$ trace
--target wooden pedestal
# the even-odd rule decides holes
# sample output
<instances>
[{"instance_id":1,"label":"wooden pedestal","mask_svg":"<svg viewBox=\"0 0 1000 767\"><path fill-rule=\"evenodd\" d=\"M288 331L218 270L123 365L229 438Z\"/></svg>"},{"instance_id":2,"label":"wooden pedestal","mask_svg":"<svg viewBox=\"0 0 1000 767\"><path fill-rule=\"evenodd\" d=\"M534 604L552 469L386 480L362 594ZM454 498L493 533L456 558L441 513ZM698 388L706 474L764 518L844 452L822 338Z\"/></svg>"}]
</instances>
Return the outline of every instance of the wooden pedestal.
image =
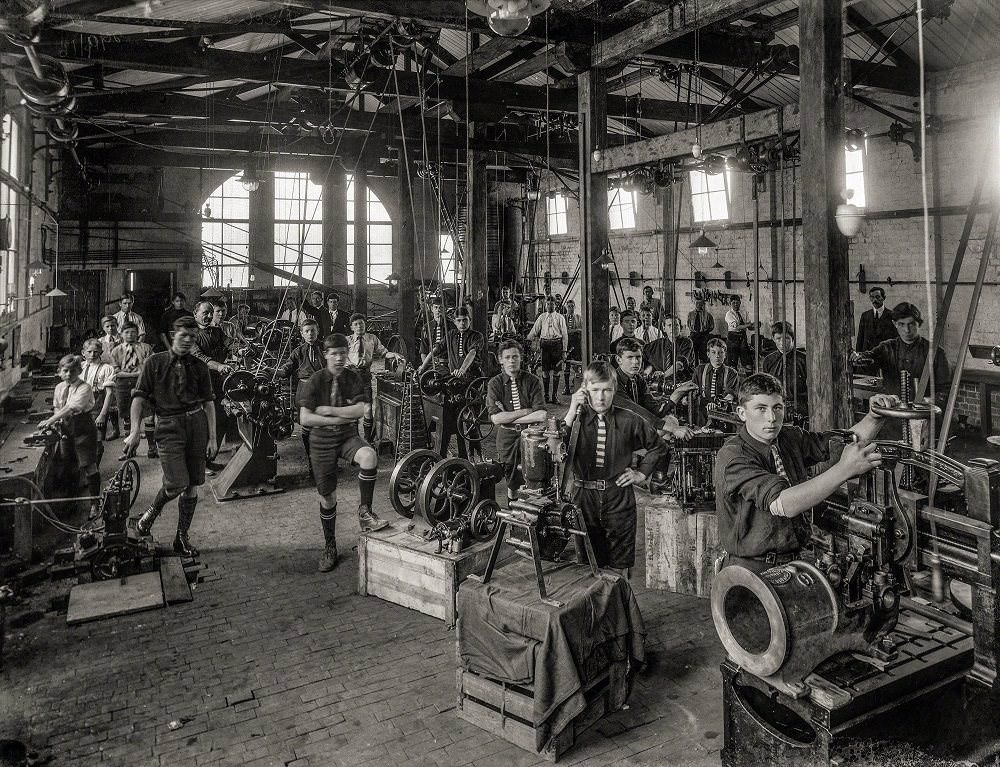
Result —
<instances>
[{"instance_id":1,"label":"wooden pedestal","mask_svg":"<svg viewBox=\"0 0 1000 767\"><path fill-rule=\"evenodd\" d=\"M437 541L426 542L418 536L400 529L403 522L397 521L394 526L381 531L362 534L359 539L359 571L358 594L377 597L444 620L447 627L454 627L456 620L456 595L459 586L469 575L483 573L492 549L492 541L474 544L458 554L436 553Z\"/></svg>"},{"instance_id":2,"label":"wooden pedestal","mask_svg":"<svg viewBox=\"0 0 1000 767\"><path fill-rule=\"evenodd\" d=\"M583 731L607 715L621 708L628 696L628 663L624 661L612 664L588 683L585 690L586 708L559 732L550 732L548 724L533 725L534 691L532 685L510 685L461 669L457 673L457 712L461 718L519 747L553 762L573 746Z\"/></svg>"},{"instance_id":3,"label":"wooden pedestal","mask_svg":"<svg viewBox=\"0 0 1000 767\"><path fill-rule=\"evenodd\" d=\"M673 496L637 494L638 511L644 513L646 544L646 588L665 590L709 598L714 575L714 563L719 551L717 519L714 512L699 509L689 514Z\"/></svg>"}]
</instances>

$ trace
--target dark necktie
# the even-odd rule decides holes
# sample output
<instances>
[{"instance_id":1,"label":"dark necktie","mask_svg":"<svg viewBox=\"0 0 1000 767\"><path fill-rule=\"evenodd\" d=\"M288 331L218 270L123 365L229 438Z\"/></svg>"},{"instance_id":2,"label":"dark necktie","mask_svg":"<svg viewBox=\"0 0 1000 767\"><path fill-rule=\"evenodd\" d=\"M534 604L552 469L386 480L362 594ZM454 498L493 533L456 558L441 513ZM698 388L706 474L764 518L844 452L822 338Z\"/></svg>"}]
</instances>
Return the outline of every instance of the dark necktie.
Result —
<instances>
[{"instance_id":1,"label":"dark necktie","mask_svg":"<svg viewBox=\"0 0 1000 767\"><path fill-rule=\"evenodd\" d=\"M133 372L138 366L138 361L133 344L126 344L125 346L123 366L125 372Z\"/></svg>"},{"instance_id":2,"label":"dark necktie","mask_svg":"<svg viewBox=\"0 0 1000 767\"><path fill-rule=\"evenodd\" d=\"M175 392L180 402L185 403L185 392L187 384L186 375L186 368L182 360L178 358L175 361L175 376L174 380L175 386Z\"/></svg>"},{"instance_id":3,"label":"dark necktie","mask_svg":"<svg viewBox=\"0 0 1000 767\"><path fill-rule=\"evenodd\" d=\"M331 406L338 407L340 406L339 401L339 379L335 376L332 380L330 394L330 400Z\"/></svg>"}]
</instances>

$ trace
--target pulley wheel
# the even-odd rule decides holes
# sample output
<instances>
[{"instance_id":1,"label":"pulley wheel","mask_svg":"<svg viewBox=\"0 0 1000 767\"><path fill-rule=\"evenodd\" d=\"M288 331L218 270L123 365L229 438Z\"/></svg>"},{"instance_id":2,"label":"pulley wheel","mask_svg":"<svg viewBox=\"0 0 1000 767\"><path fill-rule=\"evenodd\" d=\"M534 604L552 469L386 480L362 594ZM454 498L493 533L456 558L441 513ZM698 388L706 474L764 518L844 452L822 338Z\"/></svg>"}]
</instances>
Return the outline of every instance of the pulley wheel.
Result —
<instances>
[{"instance_id":1,"label":"pulley wheel","mask_svg":"<svg viewBox=\"0 0 1000 767\"><path fill-rule=\"evenodd\" d=\"M460 409L457 415L457 425L459 435L468 442L480 442L492 433L494 426L492 422L487 420L488 426L484 433L482 426L484 416L487 416L488 411L484 401L471 402Z\"/></svg>"},{"instance_id":2,"label":"pulley wheel","mask_svg":"<svg viewBox=\"0 0 1000 767\"><path fill-rule=\"evenodd\" d=\"M256 383L253 374L246 370L231 372L224 380L222 386L222 391L223 397L234 402L246 402L252 399Z\"/></svg>"},{"instance_id":3,"label":"pulley wheel","mask_svg":"<svg viewBox=\"0 0 1000 767\"><path fill-rule=\"evenodd\" d=\"M103 547L96 552L91 561L91 574L94 581L112 580L139 572L140 556L132 547L126 544L111 544Z\"/></svg>"},{"instance_id":4,"label":"pulley wheel","mask_svg":"<svg viewBox=\"0 0 1000 767\"><path fill-rule=\"evenodd\" d=\"M891 407L877 406L871 406L871 412L882 417L906 420L928 420L933 416L940 415L942 411L940 407L926 403L915 403L908 405L899 405Z\"/></svg>"},{"instance_id":5,"label":"pulley wheel","mask_svg":"<svg viewBox=\"0 0 1000 767\"><path fill-rule=\"evenodd\" d=\"M70 95L52 105L44 105L34 103L25 99L25 106L34 114L46 118L54 118L63 116L74 109L76 104L76 96Z\"/></svg>"},{"instance_id":6,"label":"pulley wheel","mask_svg":"<svg viewBox=\"0 0 1000 767\"><path fill-rule=\"evenodd\" d=\"M139 493L141 473L138 464L135 459L128 459L117 472L120 484L130 487L128 507L124 511L130 510L134 505Z\"/></svg>"},{"instance_id":7,"label":"pulley wheel","mask_svg":"<svg viewBox=\"0 0 1000 767\"><path fill-rule=\"evenodd\" d=\"M59 127L58 122L52 121L46 124L46 130L49 136L54 140L60 143L66 143L74 141L79 137L79 126L75 123L66 123L65 129Z\"/></svg>"},{"instance_id":8,"label":"pulley wheel","mask_svg":"<svg viewBox=\"0 0 1000 767\"><path fill-rule=\"evenodd\" d=\"M15 72L15 82L27 102L45 107L50 107L62 103L70 94L71 87L68 75L61 63L49 56L39 56L38 59L42 74L40 78L35 72L27 58L17 65Z\"/></svg>"},{"instance_id":9,"label":"pulley wheel","mask_svg":"<svg viewBox=\"0 0 1000 767\"><path fill-rule=\"evenodd\" d=\"M487 388L488 380L484 375L471 380L467 385L466 390L466 397L469 402L481 401L485 404L487 393Z\"/></svg>"},{"instance_id":10,"label":"pulley wheel","mask_svg":"<svg viewBox=\"0 0 1000 767\"><path fill-rule=\"evenodd\" d=\"M418 385L421 392L424 396L434 396L439 394L444 390L448 376L440 370L432 368L423 372L418 379Z\"/></svg>"},{"instance_id":11,"label":"pulley wheel","mask_svg":"<svg viewBox=\"0 0 1000 767\"><path fill-rule=\"evenodd\" d=\"M473 464L463 458L450 458L441 461L434 466L422 482L417 495L416 512L431 526L469 514L477 501L480 487L480 478Z\"/></svg>"},{"instance_id":12,"label":"pulley wheel","mask_svg":"<svg viewBox=\"0 0 1000 767\"><path fill-rule=\"evenodd\" d=\"M471 513L469 523L471 536L477 541L486 541L491 539L496 535L500 521L498 514L500 507L496 501L491 499L484 499L475 506Z\"/></svg>"},{"instance_id":13,"label":"pulley wheel","mask_svg":"<svg viewBox=\"0 0 1000 767\"><path fill-rule=\"evenodd\" d=\"M431 450L425 449L417 449L409 452L398 463L391 474L389 487L390 497L393 507L399 515L409 519L413 517L417 500L417 494L424 479L434 466L441 460L440 455Z\"/></svg>"}]
</instances>

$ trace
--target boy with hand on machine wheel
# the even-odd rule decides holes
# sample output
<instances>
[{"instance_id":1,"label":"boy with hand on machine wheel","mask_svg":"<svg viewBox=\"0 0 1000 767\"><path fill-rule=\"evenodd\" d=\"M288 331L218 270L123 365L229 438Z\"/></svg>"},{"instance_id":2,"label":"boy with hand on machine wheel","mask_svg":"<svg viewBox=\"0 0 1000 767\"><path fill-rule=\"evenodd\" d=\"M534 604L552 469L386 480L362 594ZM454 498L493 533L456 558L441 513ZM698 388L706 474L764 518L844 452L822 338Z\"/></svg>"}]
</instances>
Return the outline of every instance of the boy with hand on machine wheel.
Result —
<instances>
[{"instance_id":1,"label":"boy with hand on machine wheel","mask_svg":"<svg viewBox=\"0 0 1000 767\"><path fill-rule=\"evenodd\" d=\"M504 465L508 503L517 498L517 491L523 482L520 466L520 432L524 425L544 422L547 416L542 387L538 377L527 371L522 371L521 365L523 357L521 345L515 340L509 339L500 343L498 351L498 359L502 372L490 379L487 386L487 406L491 422L498 426L496 442L498 460Z\"/></svg>"},{"instance_id":2,"label":"boy with hand on machine wheel","mask_svg":"<svg viewBox=\"0 0 1000 767\"><path fill-rule=\"evenodd\" d=\"M569 458L574 475L573 502L581 507L599 566L614 569L627 578L634 563L637 516L633 485L643 483L668 450L654 428L637 415L614 404L616 393L615 372L608 362L593 362L584 370L582 387L573 394L564 422L571 429ZM647 450L636 470L631 468L633 451Z\"/></svg>"},{"instance_id":3,"label":"boy with hand on machine wheel","mask_svg":"<svg viewBox=\"0 0 1000 767\"><path fill-rule=\"evenodd\" d=\"M348 367L348 340L343 334L333 333L324 340L325 368L314 373L302 389L299 399L301 426L310 428L310 460L320 499L320 515L325 541L325 549L318 566L319 572L328 572L335 568L339 559L336 540L337 495L337 459L341 457L360 466L358 480L360 493L359 520L362 532L377 531L387 527L389 523L379 518L371 508L377 474L377 455L374 449L359 436L357 422L364 416L366 404L369 400L364 379L357 369Z\"/></svg>"},{"instance_id":4,"label":"boy with hand on machine wheel","mask_svg":"<svg viewBox=\"0 0 1000 767\"><path fill-rule=\"evenodd\" d=\"M882 427L883 417L872 411L849 429L858 436L858 441L846 445L837 463L822 473L809 479L808 467L830 460L828 434L784 425L784 393L780 381L770 374L758 373L747 377L739 387L737 414L745 424L718 452L715 467L716 505L720 540L724 550L718 561L723 566L738 564L757 572L794 560L810 535L809 526L802 514L825 500L845 482L880 465L882 458L872 441ZM893 407L900 401L892 395L876 395L871 398L871 407Z\"/></svg>"}]
</instances>

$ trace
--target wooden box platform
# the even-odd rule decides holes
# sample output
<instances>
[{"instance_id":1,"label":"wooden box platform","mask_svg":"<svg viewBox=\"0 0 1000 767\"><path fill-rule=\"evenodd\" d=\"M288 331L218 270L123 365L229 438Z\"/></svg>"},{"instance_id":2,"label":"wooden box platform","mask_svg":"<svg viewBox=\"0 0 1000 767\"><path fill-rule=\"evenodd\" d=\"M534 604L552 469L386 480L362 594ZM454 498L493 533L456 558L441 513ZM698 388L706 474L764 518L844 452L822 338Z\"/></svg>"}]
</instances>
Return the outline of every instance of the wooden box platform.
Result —
<instances>
[{"instance_id":1,"label":"wooden box platform","mask_svg":"<svg viewBox=\"0 0 1000 767\"><path fill-rule=\"evenodd\" d=\"M717 521L714 511L698 510L690 514L672 495L652 495L637 493L638 510L644 513L646 546L646 587L709 598L714 575L714 562L720 549L719 545Z\"/></svg>"},{"instance_id":2,"label":"wooden box platform","mask_svg":"<svg viewBox=\"0 0 1000 767\"><path fill-rule=\"evenodd\" d=\"M550 732L549 724L533 725L534 691L531 685L510 685L461 669L457 673L457 713L462 719L547 760L555 762L572 747L585 730L608 714L620 709L628 697L628 661L613 663L601 673L593 677L586 687L585 694L587 703L585 709L557 733Z\"/></svg>"},{"instance_id":3,"label":"wooden box platform","mask_svg":"<svg viewBox=\"0 0 1000 767\"><path fill-rule=\"evenodd\" d=\"M424 541L417 535L403 530L405 520L394 520L392 526L381 531L361 534L359 538L359 570L358 593L377 597L444 620L449 629L456 623L456 596L459 585L471 574L481 574L485 569L493 542L478 543L457 554L450 554L446 550L436 554L437 543ZM503 551L498 567L505 561Z\"/></svg>"}]
</instances>

